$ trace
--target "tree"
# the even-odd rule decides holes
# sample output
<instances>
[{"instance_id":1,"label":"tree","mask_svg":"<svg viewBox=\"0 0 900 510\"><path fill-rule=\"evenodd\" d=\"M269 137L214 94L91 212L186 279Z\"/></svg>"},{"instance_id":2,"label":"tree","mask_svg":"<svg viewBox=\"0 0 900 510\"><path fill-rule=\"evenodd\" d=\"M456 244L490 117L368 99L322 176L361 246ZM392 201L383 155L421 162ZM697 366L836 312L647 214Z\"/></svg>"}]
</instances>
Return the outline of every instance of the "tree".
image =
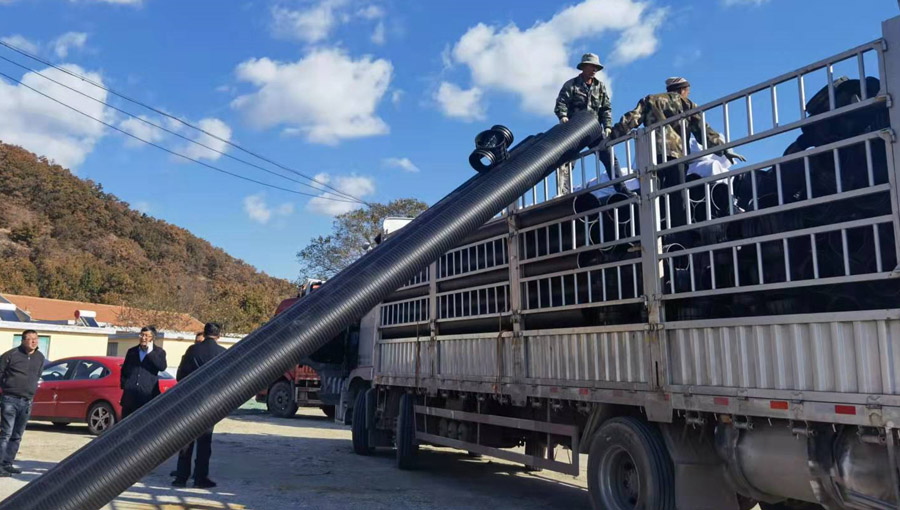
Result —
<instances>
[{"instance_id":1,"label":"tree","mask_svg":"<svg viewBox=\"0 0 900 510\"><path fill-rule=\"evenodd\" d=\"M423 202L410 198L394 200L386 204L374 203L369 207L352 211L336 216L332 226L332 233L326 236L319 236L312 239L308 245L298 252L297 256L301 265L300 280L306 277L315 278L330 278L349 265L365 253L367 247L374 245L376 236L381 232L382 221L387 217L414 217L429 207Z\"/></svg>"}]
</instances>

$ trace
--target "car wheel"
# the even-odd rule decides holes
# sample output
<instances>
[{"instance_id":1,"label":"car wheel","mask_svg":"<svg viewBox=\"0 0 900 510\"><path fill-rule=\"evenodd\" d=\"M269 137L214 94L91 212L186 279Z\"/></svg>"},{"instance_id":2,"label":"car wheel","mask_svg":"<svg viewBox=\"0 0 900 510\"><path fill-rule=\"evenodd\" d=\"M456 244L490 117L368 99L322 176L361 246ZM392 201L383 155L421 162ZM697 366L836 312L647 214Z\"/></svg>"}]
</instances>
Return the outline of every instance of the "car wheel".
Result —
<instances>
[{"instance_id":1,"label":"car wheel","mask_svg":"<svg viewBox=\"0 0 900 510\"><path fill-rule=\"evenodd\" d=\"M597 432L591 444L588 462L588 487L593 510L675 510L673 465L660 433L657 429L639 419L632 417L618 417L605 422Z\"/></svg>"},{"instance_id":2,"label":"car wheel","mask_svg":"<svg viewBox=\"0 0 900 510\"><path fill-rule=\"evenodd\" d=\"M87 418L88 428L89 432L94 435L99 435L110 429L117 421L115 413L111 405L105 402L98 402L92 406L88 412Z\"/></svg>"},{"instance_id":3,"label":"car wheel","mask_svg":"<svg viewBox=\"0 0 900 510\"><path fill-rule=\"evenodd\" d=\"M287 418L294 416L296 414L298 407L293 398L293 394L291 385L289 381L283 380L274 384L269 390L267 400L267 406L269 413L276 417Z\"/></svg>"}]
</instances>

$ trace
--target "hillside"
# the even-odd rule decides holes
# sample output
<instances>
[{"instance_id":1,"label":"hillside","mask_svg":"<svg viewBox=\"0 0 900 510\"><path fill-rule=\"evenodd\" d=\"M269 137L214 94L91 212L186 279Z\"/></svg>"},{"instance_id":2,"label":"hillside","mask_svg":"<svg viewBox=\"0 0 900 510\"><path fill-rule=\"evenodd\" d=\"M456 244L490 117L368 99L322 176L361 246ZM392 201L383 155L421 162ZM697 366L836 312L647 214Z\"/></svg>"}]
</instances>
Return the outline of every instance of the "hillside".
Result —
<instances>
[{"instance_id":1,"label":"hillside","mask_svg":"<svg viewBox=\"0 0 900 510\"><path fill-rule=\"evenodd\" d=\"M130 209L128 204L105 192L100 184L78 178L65 169L18 147L0 143L0 292L119 305L163 311L186 312L203 321L220 320L229 332L248 332L268 319L280 300L294 292L289 281L268 276L183 229Z\"/></svg>"}]
</instances>

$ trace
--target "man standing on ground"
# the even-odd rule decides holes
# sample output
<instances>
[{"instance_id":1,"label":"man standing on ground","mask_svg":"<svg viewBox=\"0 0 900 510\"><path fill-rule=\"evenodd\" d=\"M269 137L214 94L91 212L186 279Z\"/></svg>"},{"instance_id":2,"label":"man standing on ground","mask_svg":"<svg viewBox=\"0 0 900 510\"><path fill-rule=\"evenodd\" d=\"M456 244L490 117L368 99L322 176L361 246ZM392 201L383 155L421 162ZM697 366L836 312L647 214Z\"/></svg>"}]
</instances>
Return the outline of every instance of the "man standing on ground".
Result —
<instances>
[{"instance_id":1,"label":"man standing on ground","mask_svg":"<svg viewBox=\"0 0 900 510\"><path fill-rule=\"evenodd\" d=\"M612 125L612 113L610 97L604 84L594 75L604 68L597 55L592 53L583 54L581 61L577 67L582 73L567 81L562 87L558 95L554 112L562 124L568 121L570 115L586 110L595 113L604 133L603 140L608 139ZM572 164L560 168L558 172L558 195L572 192L571 176ZM610 181L618 176L617 167L619 163L610 160L610 155L608 151L602 151L597 155L603 163ZM615 184L616 191L628 193L623 183Z\"/></svg>"},{"instance_id":2,"label":"man standing on ground","mask_svg":"<svg viewBox=\"0 0 900 510\"><path fill-rule=\"evenodd\" d=\"M21 473L21 470L13 465L31 410L31 406L43 368L44 356L38 349L38 333L32 329L23 332L20 346L6 352L0 358L0 388L2 392L0 399L0 409L2 413L0 421L0 478Z\"/></svg>"},{"instance_id":3,"label":"man standing on ground","mask_svg":"<svg viewBox=\"0 0 900 510\"><path fill-rule=\"evenodd\" d=\"M191 459L195 442L197 451L193 473L194 479L194 487L201 488L214 488L217 484L208 478L213 428L211 428L187 445L179 452L176 478L171 484L176 487L185 487L191 474ZM226 350L216 342L221 335L221 326L216 323L207 323L204 328L204 338L202 342L196 343L188 348L182 359L177 372L177 380L180 381Z\"/></svg>"},{"instance_id":4,"label":"man standing on ground","mask_svg":"<svg viewBox=\"0 0 900 510\"><path fill-rule=\"evenodd\" d=\"M162 348L154 345L156 330L151 326L141 328L139 339L139 344L127 351L120 375L120 386L123 391L121 402L123 419L160 394L159 385L159 372L165 371L167 367L166 353Z\"/></svg>"}]
</instances>

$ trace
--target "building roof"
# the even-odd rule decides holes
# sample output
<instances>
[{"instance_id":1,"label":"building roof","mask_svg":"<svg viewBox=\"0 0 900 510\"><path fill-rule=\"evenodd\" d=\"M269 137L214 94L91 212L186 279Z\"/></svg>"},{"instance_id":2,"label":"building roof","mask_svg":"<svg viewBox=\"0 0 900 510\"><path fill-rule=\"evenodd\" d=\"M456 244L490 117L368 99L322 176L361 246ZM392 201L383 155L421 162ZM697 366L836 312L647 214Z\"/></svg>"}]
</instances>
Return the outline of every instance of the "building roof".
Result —
<instances>
[{"instance_id":1,"label":"building roof","mask_svg":"<svg viewBox=\"0 0 900 510\"><path fill-rule=\"evenodd\" d=\"M143 319L153 324L152 315L159 313L165 313L167 320L171 320L177 323L177 329L192 331L202 330L205 325L195 318L187 314L149 311L120 306L73 301L8 294L1 294L0 298L4 299L27 313L33 321L68 321L77 319L76 312L84 312L88 311L96 313L96 321L110 326L131 327L148 325L139 323Z\"/></svg>"}]
</instances>

